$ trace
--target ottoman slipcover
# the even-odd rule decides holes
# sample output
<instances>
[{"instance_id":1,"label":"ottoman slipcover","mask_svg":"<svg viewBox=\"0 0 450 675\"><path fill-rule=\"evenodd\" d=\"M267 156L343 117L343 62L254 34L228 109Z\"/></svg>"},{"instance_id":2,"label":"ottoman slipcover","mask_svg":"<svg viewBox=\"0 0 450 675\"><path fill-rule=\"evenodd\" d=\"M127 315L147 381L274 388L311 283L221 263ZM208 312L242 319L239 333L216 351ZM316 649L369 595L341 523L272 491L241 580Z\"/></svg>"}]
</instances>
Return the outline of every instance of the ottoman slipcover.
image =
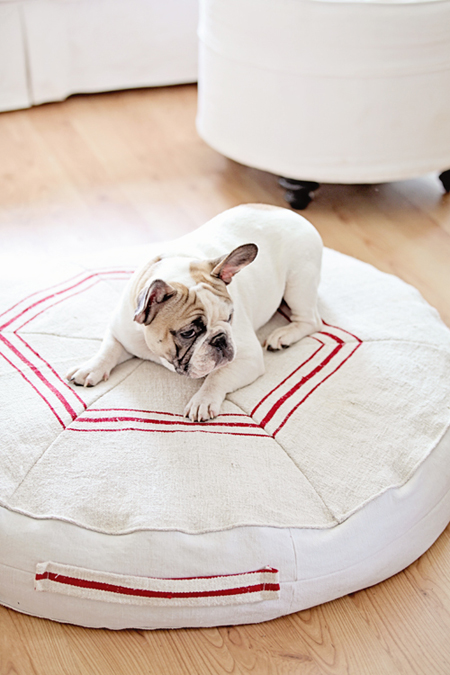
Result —
<instances>
[{"instance_id":1,"label":"ottoman slipcover","mask_svg":"<svg viewBox=\"0 0 450 675\"><path fill-rule=\"evenodd\" d=\"M156 628L217 625L263 621L318 604L382 581L407 566L430 546L450 520L450 332L416 290L396 278L331 250L325 250L319 305L325 328L285 351L265 354L267 373L251 385L228 396L219 417L207 424L195 424L182 417L183 406L199 384L152 363L133 359L116 368L108 381L88 389L70 386L63 377L70 366L95 352L109 314L134 267L152 253L140 249L108 255L89 268L55 262L2 272L0 331L0 392L2 425L0 455L0 602L24 613L89 626ZM288 320L287 310L282 308L260 335Z\"/></svg>"},{"instance_id":2,"label":"ottoman slipcover","mask_svg":"<svg viewBox=\"0 0 450 675\"><path fill-rule=\"evenodd\" d=\"M241 163L290 178L329 183L374 183L412 178L434 170L450 170L450 0L226 0L200 0L199 98L198 129L203 139L219 152Z\"/></svg>"}]
</instances>

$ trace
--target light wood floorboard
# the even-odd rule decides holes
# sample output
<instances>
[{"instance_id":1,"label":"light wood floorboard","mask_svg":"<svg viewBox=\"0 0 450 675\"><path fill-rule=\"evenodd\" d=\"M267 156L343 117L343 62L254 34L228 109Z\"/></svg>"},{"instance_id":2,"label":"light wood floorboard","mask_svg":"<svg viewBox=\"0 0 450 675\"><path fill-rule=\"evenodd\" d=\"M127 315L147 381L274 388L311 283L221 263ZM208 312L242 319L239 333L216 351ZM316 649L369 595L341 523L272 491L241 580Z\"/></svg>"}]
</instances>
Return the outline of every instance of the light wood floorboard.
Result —
<instances>
[{"instance_id":1,"label":"light wood floorboard","mask_svg":"<svg viewBox=\"0 0 450 675\"><path fill-rule=\"evenodd\" d=\"M247 201L285 205L274 176L229 161L205 145L195 133L196 88L187 86L74 97L64 102L0 115L0 274L12 274L17 258L78 257L103 248L144 243L182 235L226 208ZM384 583L318 607L260 625L172 631L119 631L93 630L34 618L0 607L0 675L104 675L155 674L336 675L450 674L450 531L448 527L431 549L407 569ZM450 202L434 174L414 180L378 186L323 186L305 213L321 233L326 245L396 274L418 288L450 327Z\"/></svg>"}]
</instances>

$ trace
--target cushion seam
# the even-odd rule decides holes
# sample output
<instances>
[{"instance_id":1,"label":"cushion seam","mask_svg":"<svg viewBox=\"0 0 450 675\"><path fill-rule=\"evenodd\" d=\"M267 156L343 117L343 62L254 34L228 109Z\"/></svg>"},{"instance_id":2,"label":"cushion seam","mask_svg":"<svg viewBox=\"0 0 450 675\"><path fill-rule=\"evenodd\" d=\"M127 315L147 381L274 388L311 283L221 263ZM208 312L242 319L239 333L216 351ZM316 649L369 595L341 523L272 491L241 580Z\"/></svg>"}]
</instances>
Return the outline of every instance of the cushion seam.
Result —
<instances>
[{"instance_id":1,"label":"cushion seam","mask_svg":"<svg viewBox=\"0 0 450 675\"><path fill-rule=\"evenodd\" d=\"M327 505L322 496L303 471L296 463L283 446L273 435L267 432L253 416L244 409L239 404L232 402L235 406L251 419L275 442L278 447L290 461L308 484L316 495L335 525L339 522L336 517Z\"/></svg>"},{"instance_id":2,"label":"cushion seam","mask_svg":"<svg viewBox=\"0 0 450 675\"><path fill-rule=\"evenodd\" d=\"M32 463L19 482L14 488L8 497L9 500L13 499L15 495L35 467L44 457L51 448L58 442L60 438L72 425L75 422L93 405L98 403L102 398L115 388L115 387L101 394L88 406L73 419L71 423L66 426L56 437L40 454ZM137 359L139 362L136 367L121 380L120 384L127 380L145 361ZM0 503L7 504L4 500L0 499Z\"/></svg>"}]
</instances>

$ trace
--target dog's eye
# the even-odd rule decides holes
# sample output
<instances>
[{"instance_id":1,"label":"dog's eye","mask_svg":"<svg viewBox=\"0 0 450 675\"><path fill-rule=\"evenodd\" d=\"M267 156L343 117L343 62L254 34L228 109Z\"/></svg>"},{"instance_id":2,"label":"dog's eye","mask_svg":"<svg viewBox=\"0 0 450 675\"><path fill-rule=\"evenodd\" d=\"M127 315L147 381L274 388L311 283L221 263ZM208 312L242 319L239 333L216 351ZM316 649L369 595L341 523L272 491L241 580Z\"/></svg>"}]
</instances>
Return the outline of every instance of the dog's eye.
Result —
<instances>
[{"instance_id":1,"label":"dog's eye","mask_svg":"<svg viewBox=\"0 0 450 675\"><path fill-rule=\"evenodd\" d=\"M229 316L227 320L228 323L231 323L233 316L233 311L232 311Z\"/></svg>"},{"instance_id":2,"label":"dog's eye","mask_svg":"<svg viewBox=\"0 0 450 675\"><path fill-rule=\"evenodd\" d=\"M180 333L180 337L181 337L184 339L190 339L194 337L196 333L195 329L190 329Z\"/></svg>"}]
</instances>

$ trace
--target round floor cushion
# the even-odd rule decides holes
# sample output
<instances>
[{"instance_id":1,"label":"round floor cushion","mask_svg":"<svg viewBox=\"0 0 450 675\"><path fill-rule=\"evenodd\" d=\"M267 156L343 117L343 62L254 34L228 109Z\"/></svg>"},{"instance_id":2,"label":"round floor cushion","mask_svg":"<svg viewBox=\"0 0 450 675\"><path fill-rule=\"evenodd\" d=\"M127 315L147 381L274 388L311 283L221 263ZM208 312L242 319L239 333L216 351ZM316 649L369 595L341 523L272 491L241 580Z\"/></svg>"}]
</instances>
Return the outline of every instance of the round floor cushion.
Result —
<instances>
[{"instance_id":1,"label":"round floor cushion","mask_svg":"<svg viewBox=\"0 0 450 675\"><path fill-rule=\"evenodd\" d=\"M193 423L183 417L184 406L199 384L152 363L133 359L119 366L108 381L93 388L74 387L63 379L67 369L94 353L115 303L133 269L148 255L142 249L112 254L88 269L56 261L2 269L0 324L0 412L2 420L0 459L0 602L25 613L88 626L155 628L222 625L264 621L321 603L384 580L410 564L430 546L450 521L450 332L416 290L396 278L334 251L325 250L319 302L325 328L281 353L266 353L266 374L252 384L228 396L219 417L208 423ZM282 307L260 337L290 319Z\"/></svg>"}]
</instances>

